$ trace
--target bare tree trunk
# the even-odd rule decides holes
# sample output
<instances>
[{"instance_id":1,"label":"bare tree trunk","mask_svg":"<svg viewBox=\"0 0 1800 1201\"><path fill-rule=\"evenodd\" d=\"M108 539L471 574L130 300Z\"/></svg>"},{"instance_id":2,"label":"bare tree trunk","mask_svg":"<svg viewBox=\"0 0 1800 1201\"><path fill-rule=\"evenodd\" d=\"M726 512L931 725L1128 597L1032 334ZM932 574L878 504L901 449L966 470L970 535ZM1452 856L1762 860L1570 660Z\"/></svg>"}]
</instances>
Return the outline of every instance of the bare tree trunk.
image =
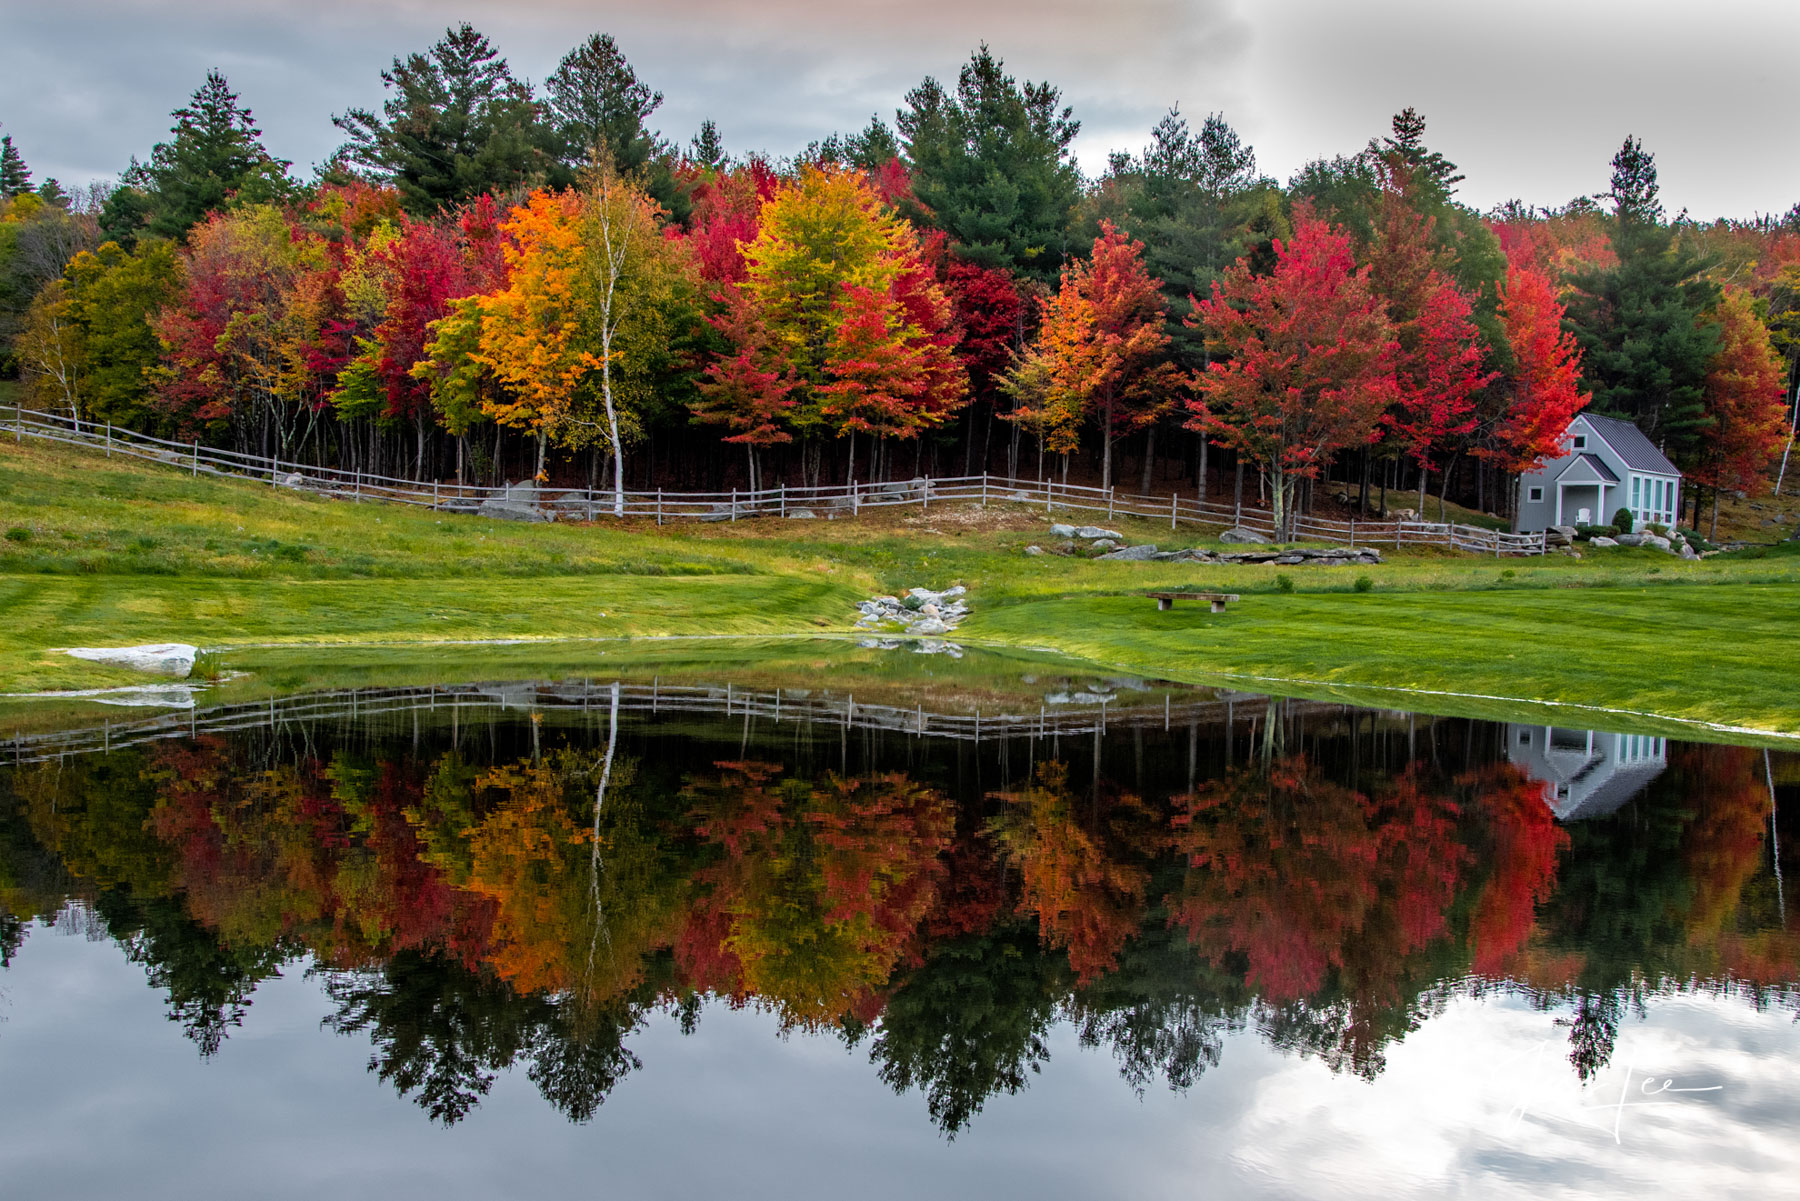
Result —
<instances>
[{"instance_id":1,"label":"bare tree trunk","mask_svg":"<svg viewBox=\"0 0 1800 1201\"><path fill-rule=\"evenodd\" d=\"M1114 436L1113 423L1113 399L1109 388L1103 408L1103 432L1102 485L1103 489L1110 489L1112 485L1112 465Z\"/></svg>"},{"instance_id":2,"label":"bare tree trunk","mask_svg":"<svg viewBox=\"0 0 1800 1201\"><path fill-rule=\"evenodd\" d=\"M1146 444L1143 467L1141 493L1147 495L1151 493L1153 483L1156 441L1156 427L1153 423L1146 430Z\"/></svg>"}]
</instances>

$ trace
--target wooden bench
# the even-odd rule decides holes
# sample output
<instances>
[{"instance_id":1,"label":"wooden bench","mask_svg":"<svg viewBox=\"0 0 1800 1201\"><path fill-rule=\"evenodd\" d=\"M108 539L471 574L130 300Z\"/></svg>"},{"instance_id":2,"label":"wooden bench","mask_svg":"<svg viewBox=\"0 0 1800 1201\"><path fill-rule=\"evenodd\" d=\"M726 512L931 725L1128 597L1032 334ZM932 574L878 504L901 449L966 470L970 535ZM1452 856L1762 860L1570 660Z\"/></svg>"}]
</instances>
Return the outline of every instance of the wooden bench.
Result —
<instances>
[{"instance_id":1,"label":"wooden bench","mask_svg":"<svg viewBox=\"0 0 1800 1201\"><path fill-rule=\"evenodd\" d=\"M1204 600L1210 602L1210 611L1214 613L1222 612L1228 602L1236 602L1241 598L1236 594L1184 591L1170 591L1166 592L1151 592L1144 595L1157 600L1159 612L1172 609L1174 601L1182 599Z\"/></svg>"}]
</instances>

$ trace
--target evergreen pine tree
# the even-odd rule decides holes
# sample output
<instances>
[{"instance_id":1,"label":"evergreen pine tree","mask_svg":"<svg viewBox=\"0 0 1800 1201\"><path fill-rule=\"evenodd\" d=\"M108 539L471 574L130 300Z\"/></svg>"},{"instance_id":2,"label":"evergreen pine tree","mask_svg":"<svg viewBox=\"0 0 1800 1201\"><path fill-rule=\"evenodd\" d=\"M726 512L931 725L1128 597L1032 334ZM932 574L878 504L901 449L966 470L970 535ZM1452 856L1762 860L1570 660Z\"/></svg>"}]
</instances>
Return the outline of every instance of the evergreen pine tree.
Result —
<instances>
[{"instance_id":1,"label":"evergreen pine tree","mask_svg":"<svg viewBox=\"0 0 1800 1201\"><path fill-rule=\"evenodd\" d=\"M554 129L543 118L543 109L484 36L465 23L449 30L429 51L395 59L381 77L390 92L379 116L367 109L352 109L332 121L350 137L338 156L398 188L409 211L427 215L488 192L501 193L540 183L560 185L572 182L573 174L563 165Z\"/></svg>"},{"instance_id":2,"label":"evergreen pine tree","mask_svg":"<svg viewBox=\"0 0 1800 1201\"><path fill-rule=\"evenodd\" d=\"M1569 322L1583 350L1583 373L1596 412L1634 420L1680 464L1692 464L1706 420L1704 387L1707 367L1718 343L1717 325L1700 319L1719 300L1719 287L1704 277L1707 258L1676 241L1675 230L1663 222L1654 159L1635 138L1628 138L1612 162L1612 239L1618 266L1577 270L1570 279L1576 290L1569 305Z\"/></svg>"},{"instance_id":3,"label":"evergreen pine tree","mask_svg":"<svg viewBox=\"0 0 1800 1201\"><path fill-rule=\"evenodd\" d=\"M1018 271L1048 283L1057 277L1069 247L1069 225L1081 181L1068 147L1081 128L1068 107L1058 108L1060 93L1048 83L1018 83L1003 71L1003 63L983 44L960 71L956 93L948 93L930 77L910 92L896 118L906 154L914 173L913 190L930 221L948 233L956 254L979 265Z\"/></svg>"},{"instance_id":4,"label":"evergreen pine tree","mask_svg":"<svg viewBox=\"0 0 1800 1201\"><path fill-rule=\"evenodd\" d=\"M161 236L180 237L212 211L222 208L233 198L245 203L266 203L280 198L288 191L287 162L273 158L262 144L260 131L221 72L212 69L187 106L174 111L173 139L154 147L149 164L143 169L148 199L147 231Z\"/></svg>"},{"instance_id":5,"label":"evergreen pine tree","mask_svg":"<svg viewBox=\"0 0 1800 1201\"><path fill-rule=\"evenodd\" d=\"M705 119L699 132L690 142L690 157L699 165L711 170L718 170L725 164L726 156L721 135L715 122L710 119Z\"/></svg>"},{"instance_id":6,"label":"evergreen pine tree","mask_svg":"<svg viewBox=\"0 0 1800 1201\"><path fill-rule=\"evenodd\" d=\"M573 168L582 168L597 151L610 159L619 173L629 175L645 167L657 146L643 123L661 105L663 97L640 80L609 34L596 34L566 55L545 83L550 114L563 145L564 161Z\"/></svg>"},{"instance_id":7,"label":"evergreen pine tree","mask_svg":"<svg viewBox=\"0 0 1800 1201\"><path fill-rule=\"evenodd\" d=\"M29 191L31 173L13 142L11 135L0 135L0 198L8 199Z\"/></svg>"}]
</instances>

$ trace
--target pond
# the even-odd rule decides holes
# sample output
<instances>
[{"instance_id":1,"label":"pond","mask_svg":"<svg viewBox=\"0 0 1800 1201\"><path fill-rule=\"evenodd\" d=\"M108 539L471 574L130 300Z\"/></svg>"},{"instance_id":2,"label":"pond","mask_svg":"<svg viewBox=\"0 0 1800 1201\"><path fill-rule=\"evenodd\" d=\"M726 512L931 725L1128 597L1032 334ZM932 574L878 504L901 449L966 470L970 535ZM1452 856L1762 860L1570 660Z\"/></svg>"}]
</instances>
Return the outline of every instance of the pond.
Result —
<instances>
[{"instance_id":1,"label":"pond","mask_svg":"<svg viewBox=\"0 0 1800 1201\"><path fill-rule=\"evenodd\" d=\"M848 665L788 659L431 683L341 680L328 689L89 714L0 738L0 1160L8 1196L267 1197L745 1196L1322 1197L1770 1195L1800 1172L1800 919L1786 905L1800 756L1627 733L1431 717L1117 679L1053 663L979 655L922 657L874 650Z\"/></svg>"}]
</instances>

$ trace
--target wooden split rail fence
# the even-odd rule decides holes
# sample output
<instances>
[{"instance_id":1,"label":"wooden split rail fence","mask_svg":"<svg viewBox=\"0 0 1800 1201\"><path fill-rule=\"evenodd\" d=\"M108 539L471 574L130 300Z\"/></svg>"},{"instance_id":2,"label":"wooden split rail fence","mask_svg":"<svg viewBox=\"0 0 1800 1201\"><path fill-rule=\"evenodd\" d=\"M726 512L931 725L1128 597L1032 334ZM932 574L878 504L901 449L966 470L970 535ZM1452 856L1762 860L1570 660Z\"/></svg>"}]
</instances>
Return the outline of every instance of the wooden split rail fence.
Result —
<instances>
[{"instance_id":1,"label":"wooden split rail fence","mask_svg":"<svg viewBox=\"0 0 1800 1201\"><path fill-rule=\"evenodd\" d=\"M380 501L471 514L539 516L551 520L629 519L728 522L753 519L853 516L866 509L963 503L1024 505L1054 513L1137 517L1168 521L1171 527L1239 527L1273 538L1277 527L1269 509L1227 505L1179 495L1153 496L1085 486L986 475L838 485L701 492L629 490L616 497L612 490L544 488L528 485L484 487L452 482L407 480L165 440L19 407L6 422L18 441L28 438L100 449L106 454L164 463L199 475L237 477L353 501ZM1497 557L1541 555L1547 548L1542 534L1515 534L1458 523L1415 521L1344 521L1299 514L1288 523L1294 541L1377 547L1436 546Z\"/></svg>"},{"instance_id":2,"label":"wooden split rail fence","mask_svg":"<svg viewBox=\"0 0 1800 1201\"><path fill-rule=\"evenodd\" d=\"M1003 738L1045 738L1103 734L1112 729L1171 729L1259 720L1267 713L1268 697L1233 693L1180 701L1167 696L1161 704L1114 705L1103 699L1040 704L1036 713L1014 710L943 714L923 708L861 703L852 695L788 689L746 690L729 685L665 685L654 682L618 685L619 712L639 715L684 714L762 720L980 743ZM488 719L505 713L559 715L564 722L600 719L610 711L614 684L589 681L401 688L338 689L249 704L162 710L150 715L71 730L17 734L0 745L0 769L208 734L326 724L354 727L411 716ZM1326 702L1284 701L1288 712L1348 711L1350 707Z\"/></svg>"}]
</instances>

